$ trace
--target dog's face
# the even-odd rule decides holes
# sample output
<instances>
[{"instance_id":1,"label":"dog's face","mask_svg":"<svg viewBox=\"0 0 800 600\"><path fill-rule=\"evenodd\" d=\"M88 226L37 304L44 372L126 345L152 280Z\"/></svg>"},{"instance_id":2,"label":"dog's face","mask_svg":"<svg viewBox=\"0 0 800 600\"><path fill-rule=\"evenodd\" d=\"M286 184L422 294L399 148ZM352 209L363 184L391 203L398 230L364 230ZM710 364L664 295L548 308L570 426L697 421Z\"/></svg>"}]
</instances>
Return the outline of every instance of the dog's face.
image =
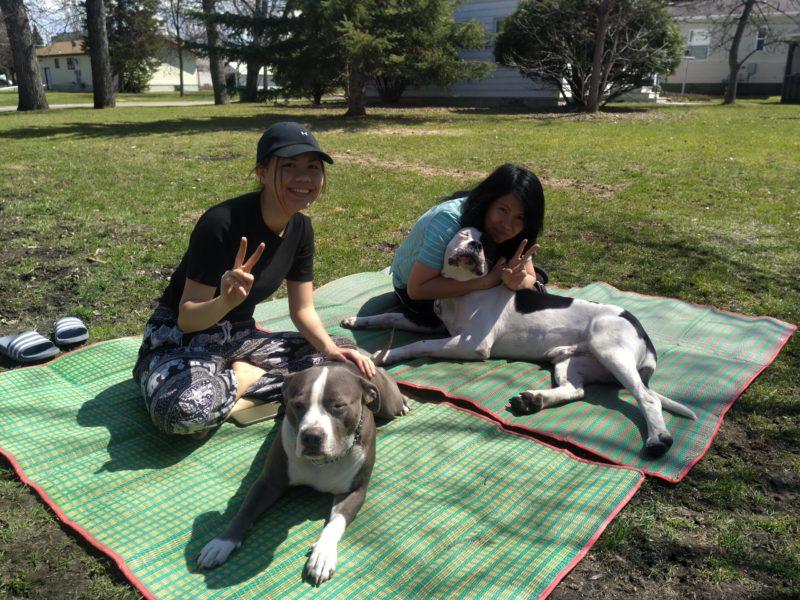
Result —
<instances>
[{"instance_id":1,"label":"dog's face","mask_svg":"<svg viewBox=\"0 0 800 600\"><path fill-rule=\"evenodd\" d=\"M496 245L489 235L481 232L477 229L472 227L459 230L450 241L445 251L442 276L460 281L467 281L487 274L495 260L497 251Z\"/></svg>"},{"instance_id":2,"label":"dog's face","mask_svg":"<svg viewBox=\"0 0 800 600\"><path fill-rule=\"evenodd\" d=\"M285 417L296 433L295 456L310 459L331 459L342 455L352 447L356 429L361 418L362 406L377 399L377 388L351 371L346 366L329 364L310 368L287 377L283 386ZM293 449L285 448L288 453Z\"/></svg>"}]
</instances>

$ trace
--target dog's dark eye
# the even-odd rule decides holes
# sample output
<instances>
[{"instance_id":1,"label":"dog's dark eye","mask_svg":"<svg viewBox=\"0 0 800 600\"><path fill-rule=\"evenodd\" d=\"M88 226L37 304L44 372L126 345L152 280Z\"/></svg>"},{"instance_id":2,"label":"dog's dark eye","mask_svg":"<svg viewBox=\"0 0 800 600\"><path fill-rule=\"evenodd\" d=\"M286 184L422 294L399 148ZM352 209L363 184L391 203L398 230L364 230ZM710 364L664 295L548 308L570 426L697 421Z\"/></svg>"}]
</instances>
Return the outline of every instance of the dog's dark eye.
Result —
<instances>
[{"instance_id":1,"label":"dog's dark eye","mask_svg":"<svg viewBox=\"0 0 800 600\"><path fill-rule=\"evenodd\" d=\"M293 411L297 414L301 414L304 412L305 408L304 404L301 402L295 402L291 404Z\"/></svg>"}]
</instances>

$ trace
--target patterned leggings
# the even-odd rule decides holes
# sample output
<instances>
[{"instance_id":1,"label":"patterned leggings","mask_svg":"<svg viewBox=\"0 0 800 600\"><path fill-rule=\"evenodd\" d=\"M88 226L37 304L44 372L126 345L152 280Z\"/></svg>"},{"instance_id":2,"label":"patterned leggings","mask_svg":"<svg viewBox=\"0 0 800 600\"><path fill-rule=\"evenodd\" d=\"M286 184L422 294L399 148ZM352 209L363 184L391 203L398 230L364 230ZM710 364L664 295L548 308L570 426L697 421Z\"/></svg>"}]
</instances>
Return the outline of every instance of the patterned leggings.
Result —
<instances>
[{"instance_id":1,"label":"patterned leggings","mask_svg":"<svg viewBox=\"0 0 800 600\"><path fill-rule=\"evenodd\" d=\"M265 401L282 399L282 383L286 374L299 371L325 361L325 356L314 349L302 335L292 332L268 333L256 329L252 322L237 324L225 322L193 335L185 335L177 325L176 315L169 309L158 307L146 325L143 341L133 373L134 380L138 383L152 422L162 432L173 434L190 434L216 427L226 419L234 405L237 392L237 380L230 366L236 361L245 361L268 372L245 391L245 396ZM336 337L334 341L342 347L355 347L349 339Z\"/></svg>"}]
</instances>

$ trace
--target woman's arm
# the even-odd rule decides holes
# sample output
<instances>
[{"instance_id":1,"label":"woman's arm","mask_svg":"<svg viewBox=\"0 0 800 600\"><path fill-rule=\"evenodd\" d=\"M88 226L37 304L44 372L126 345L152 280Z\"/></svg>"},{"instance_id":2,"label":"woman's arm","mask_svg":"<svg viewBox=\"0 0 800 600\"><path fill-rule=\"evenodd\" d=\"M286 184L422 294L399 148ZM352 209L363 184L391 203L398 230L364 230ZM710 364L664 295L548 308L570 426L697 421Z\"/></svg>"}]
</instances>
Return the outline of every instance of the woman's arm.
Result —
<instances>
[{"instance_id":1,"label":"woman's arm","mask_svg":"<svg viewBox=\"0 0 800 600\"><path fill-rule=\"evenodd\" d=\"M226 303L222 295L215 296L216 287L206 285L187 278L185 281L184 290L179 304L177 324L186 334L207 329L221 320L231 309Z\"/></svg>"},{"instance_id":2,"label":"woman's arm","mask_svg":"<svg viewBox=\"0 0 800 600\"><path fill-rule=\"evenodd\" d=\"M490 288L500 284L502 269L505 261L501 259L487 275L463 282L443 277L440 271L423 264L417 260L413 265L409 277L406 290L410 298L416 300L437 299L458 297L473 291Z\"/></svg>"},{"instance_id":3,"label":"woman's arm","mask_svg":"<svg viewBox=\"0 0 800 600\"><path fill-rule=\"evenodd\" d=\"M247 248L247 239L243 237L232 269L222 274L220 281L220 294L215 297L215 287L186 278L184 288L178 308L178 326L186 333L201 331L214 325L233 309L246 299L252 288L254 277L250 272L259 259L265 247L263 243L259 245L247 261L244 261Z\"/></svg>"},{"instance_id":4,"label":"woman's arm","mask_svg":"<svg viewBox=\"0 0 800 600\"><path fill-rule=\"evenodd\" d=\"M372 378L375 373L375 366L370 359L354 349L338 347L326 331L313 304L313 284L309 282L296 282L287 280L287 287L290 318L298 330L315 349L327 355L331 359L340 361L351 360L367 378Z\"/></svg>"}]
</instances>

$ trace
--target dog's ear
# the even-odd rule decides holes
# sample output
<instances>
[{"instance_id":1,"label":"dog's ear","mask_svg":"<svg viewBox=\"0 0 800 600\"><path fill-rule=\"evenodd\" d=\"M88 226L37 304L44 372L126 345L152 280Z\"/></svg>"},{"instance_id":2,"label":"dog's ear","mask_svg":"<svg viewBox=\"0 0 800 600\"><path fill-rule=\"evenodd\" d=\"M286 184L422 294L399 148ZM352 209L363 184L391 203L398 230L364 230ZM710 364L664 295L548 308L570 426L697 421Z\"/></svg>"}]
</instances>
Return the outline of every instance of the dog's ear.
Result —
<instances>
[{"instance_id":1,"label":"dog's ear","mask_svg":"<svg viewBox=\"0 0 800 600\"><path fill-rule=\"evenodd\" d=\"M377 387L362 377L360 377L363 392L362 397L362 402L366 405L368 409L377 414L380 410L381 406L381 401L379 392Z\"/></svg>"},{"instance_id":2,"label":"dog's ear","mask_svg":"<svg viewBox=\"0 0 800 600\"><path fill-rule=\"evenodd\" d=\"M282 386L282 394L284 401L285 405L287 400L289 396L288 391L292 381L297 374L296 372L291 374L287 374L284 379Z\"/></svg>"}]
</instances>

